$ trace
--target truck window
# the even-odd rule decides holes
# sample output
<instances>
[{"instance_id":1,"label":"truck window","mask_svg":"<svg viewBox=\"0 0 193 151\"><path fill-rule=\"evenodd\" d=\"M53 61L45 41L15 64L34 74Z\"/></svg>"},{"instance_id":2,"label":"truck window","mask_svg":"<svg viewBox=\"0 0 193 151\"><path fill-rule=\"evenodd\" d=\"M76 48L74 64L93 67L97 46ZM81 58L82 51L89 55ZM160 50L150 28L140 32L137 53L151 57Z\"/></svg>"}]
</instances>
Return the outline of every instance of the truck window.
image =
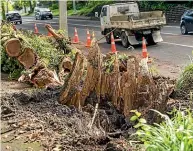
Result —
<instances>
[{"instance_id":1,"label":"truck window","mask_svg":"<svg viewBox=\"0 0 193 151\"><path fill-rule=\"evenodd\" d=\"M105 6L102 10L102 16L107 16L107 8Z\"/></svg>"}]
</instances>

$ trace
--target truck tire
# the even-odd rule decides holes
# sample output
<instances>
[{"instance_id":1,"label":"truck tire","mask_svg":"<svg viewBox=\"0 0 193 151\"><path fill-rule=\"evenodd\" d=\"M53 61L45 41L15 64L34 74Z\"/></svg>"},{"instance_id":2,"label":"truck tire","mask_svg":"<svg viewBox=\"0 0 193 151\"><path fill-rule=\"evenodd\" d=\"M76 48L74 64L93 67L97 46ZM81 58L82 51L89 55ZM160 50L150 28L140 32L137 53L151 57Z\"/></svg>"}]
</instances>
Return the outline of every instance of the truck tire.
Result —
<instances>
[{"instance_id":1,"label":"truck tire","mask_svg":"<svg viewBox=\"0 0 193 151\"><path fill-rule=\"evenodd\" d=\"M110 44L111 44L111 34L106 35L108 36L105 36L106 40L107 43ZM107 32L105 33L107 34Z\"/></svg>"},{"instance_id":2,"label":"truck tire","mask_svg":"<svg viewBox=\"0 0 193 151\"><path fill-rule=\"evenodd\" d=\"M125 32L122 32L121 35L121 39L122 45L126 48L128 48L130 44L128 40L128 37Z\"/></svg>"},{"instance_id":3,"label":"truck tire","mask_svg":"<svg viewBox=\"0 0 193 151\"><path fill-rule=\"evenodd\" d=\"M154 41L152 35L148 35L148 37L146 38L148 45L155 45L157 43L155 42Z\"/></svg>"}]
</instances>

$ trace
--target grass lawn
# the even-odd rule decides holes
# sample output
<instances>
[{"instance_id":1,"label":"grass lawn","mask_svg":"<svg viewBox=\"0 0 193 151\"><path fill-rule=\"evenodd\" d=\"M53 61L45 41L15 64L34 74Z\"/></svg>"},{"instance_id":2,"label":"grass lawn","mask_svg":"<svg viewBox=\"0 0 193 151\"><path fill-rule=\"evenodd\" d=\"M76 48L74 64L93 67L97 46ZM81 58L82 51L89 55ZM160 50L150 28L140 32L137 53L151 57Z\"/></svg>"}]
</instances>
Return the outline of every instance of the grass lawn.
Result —
<instances>
[{"instance_id":1,"label":"grass lawn","mask_svg":"<svg viewBox=\"0 0 193 151\"><path fill-rule=\"evenodd\" d=\"M21 16L34 16L34 13L29 13L31 14L26 13L22 13L24 14L21 14Z\"/></svg>"},{"instance_id":2,"label":"grass lawn","mask_svg":"<svg viewBox=\"0 0 193 151\"><path fill-rule=\"evenodd\" d=\"M76 11L76 13L74 13L74 10L68 10L67 14L68 12L68 16L77 15L86 15L91 12L94 8L95 7L87 8L89 7L85 7L81 9ZM51 10L54 16L59 16L59 9L53 9L55 10Z\"/></svg>"}]
</instances>

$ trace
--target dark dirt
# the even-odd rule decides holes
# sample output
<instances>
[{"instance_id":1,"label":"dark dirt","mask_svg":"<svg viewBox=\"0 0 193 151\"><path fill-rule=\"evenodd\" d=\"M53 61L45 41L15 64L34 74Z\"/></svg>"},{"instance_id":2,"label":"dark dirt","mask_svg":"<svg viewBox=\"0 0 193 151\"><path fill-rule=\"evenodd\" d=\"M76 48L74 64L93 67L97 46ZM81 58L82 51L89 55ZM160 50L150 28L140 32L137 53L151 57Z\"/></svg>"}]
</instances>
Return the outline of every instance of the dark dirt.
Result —
<instances>
[{"instance_id":1,"label":"dark dirt","mask_svg":"<svg viewBox=\"0 0 193 151\"><path fill-rule=\"evenodd\" d=\"M124 137L120 139L120 136L123 136L123 133L128 135L127 131L131 126L125 120L124 116L118 113L114 107L110 103L106 104L103 104L103 108L99 109L96 119L91 129L90 130L88 126L91 121L92 116L94 111L94 107L89 104L81 109L77 109L72 106L70 107L63 105L59 104L57 101L60 92L60 88L49 90L40 90L28 92L29 93L23 92L17 93L4 95L1 99L1 121L6 125L6 129L1 131L5 134L10 135L13 137L11 141L21 138L24 140L24 144L27 143L39 142L43 146L43 150L47 150L50 151L59 149L60 150L70 151L83 150L107 150L109 151L108 147L114 150L125 150L129 147ZM4 137L2 137L2 142L6 143ZM12 132L11 135L5 131Z\"/></svg>"},{"instance_id":2,"label":"dark dirt","mask_svg":"<svg viewBox=\"0 0 193 151\"><path fill-rule=\"evenodd\" d=\"M135 132L131 123L128 123L124 116L117 111L111 103L104 100L103 99L99 105L99 109L93 125L91 129L89 129L89 125L92 119L94 112L94 107L96 103L96 96L92 95L86 100L87 104L85 107L78 109L72 106L62 105L58 103L58 99L60 91L60 88L56 88L47 90L29 89L14 89L5 94L6 89L10 90L10 85L8 85L1 98L1 141L3 149L1 150L22 151L38 151L42 150L49 151L91 151L89 150L98 151L102 150L109 151L123 151L134 150L129 144L127 140L128 137ZM167 107L167 111L171 111L174 107L184 109L190 106L193 110L193 105L191 105L190 101L181 100L180 98L175 98L175 93L171 93L171 97L176 99L169 99Z\"/></svg>"}]
</instances>

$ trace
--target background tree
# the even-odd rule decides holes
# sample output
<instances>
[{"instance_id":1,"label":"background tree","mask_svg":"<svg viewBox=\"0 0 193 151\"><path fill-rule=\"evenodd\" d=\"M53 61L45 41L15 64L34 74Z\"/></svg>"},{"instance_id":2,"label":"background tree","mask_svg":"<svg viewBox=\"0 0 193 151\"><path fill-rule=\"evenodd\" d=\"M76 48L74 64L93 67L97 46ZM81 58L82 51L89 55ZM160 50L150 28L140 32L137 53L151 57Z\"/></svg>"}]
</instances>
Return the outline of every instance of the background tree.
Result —
<instances>
[{"instance_id":1,"label":"background tree","mask_svg":"<svg viewBox=\"0 0 193 151\"><path fill-rule=\"evenodd\" d=\"M5 14L5 8L4 1L2 0L1 3L1 8L2 12L1 10L2 15L2 19L5 20L6 19Z\"/></svg>"}]
</instances>

